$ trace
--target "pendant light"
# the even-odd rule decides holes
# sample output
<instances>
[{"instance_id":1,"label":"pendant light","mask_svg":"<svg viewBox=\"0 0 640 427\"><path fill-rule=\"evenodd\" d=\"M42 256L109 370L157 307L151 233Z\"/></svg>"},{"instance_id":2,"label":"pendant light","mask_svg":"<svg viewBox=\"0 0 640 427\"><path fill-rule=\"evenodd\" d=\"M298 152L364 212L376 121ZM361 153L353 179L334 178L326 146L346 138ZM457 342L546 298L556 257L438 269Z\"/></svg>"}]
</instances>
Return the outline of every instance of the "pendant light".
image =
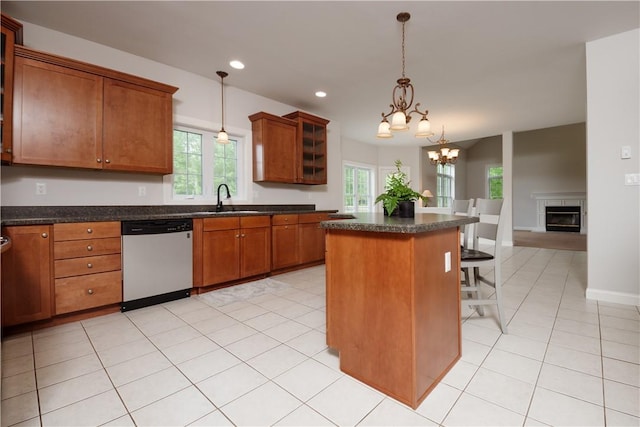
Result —
<instances>
[{"instance_id":1,"label":"pendant light","mask_svg":"<svg viewBox=\"0 0 640 427\"><path fill-rule=\"evenodd\" d=\"M409 129L409 124L412 114L416 113L421 116L415 137L428 137L433 135L430 129L430 123L427 117L428 113L427 109L421 112L418 108L421 103L416 103L414 109L409 111L413 105L414 89L409 78L405 76L405 24L410 18L410 14L406 12L398 13L396 20L402 24L402 77L397 80L397 85L393 88L391 110L388 114L382 113L382 120L378 127L377 138L390 138L393 136L391 131L405 131ZM391 115L391 123L387 120Z\"/></svg>"},{"instance_id":2,"label":"pendant light","mask_svg":"<svg viewBox=\"0 0 640 427\"><path fill-rule=\"evenodd\" d=\"M221 102L222 122L221 129L217 136L217 142L220 144L228 144L229 142L228 134L226 132L224 128L224 78L228 76L228 73L223 71L217 71L216 74L220 77L221 81Z\"/></svg>"},{"instance_id":3,"label":"pendant light","mask_svg":"<svg viewBox=\"0 0 640 427\"><path fill-rule=\"evenodd\" d=\"M435 142L440 146L439 151L428 151L429 160L432 165L438 165L455 164L458 158L459 153L459 149L443 147L451 141L445 139L444 134L444 124L442 127L442 133L438 141ZM431 139L427 138L430 142L434 143Z\"/></svg>"}]
</instances>

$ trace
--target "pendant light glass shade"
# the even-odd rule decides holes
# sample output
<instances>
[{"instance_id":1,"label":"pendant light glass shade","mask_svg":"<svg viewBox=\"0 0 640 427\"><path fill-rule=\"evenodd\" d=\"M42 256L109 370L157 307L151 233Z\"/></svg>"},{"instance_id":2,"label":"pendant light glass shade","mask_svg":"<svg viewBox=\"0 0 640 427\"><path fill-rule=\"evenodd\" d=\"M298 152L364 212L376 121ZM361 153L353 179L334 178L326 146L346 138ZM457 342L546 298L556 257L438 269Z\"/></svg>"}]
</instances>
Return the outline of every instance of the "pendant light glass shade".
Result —
<instances>
[{"instance_id":1,"label":"pendant light glass shade","mask_svg":"<svg viewBox=\"0 0 640 427\"><path fill-rule=\"evenodd\" d=\"M229 142L229 140L228 135L224 129L221 129L216 138L217 142L221 144L228 144Z\"/></svg>"},{"instance_id":2,"label":"pendant light glass shade","mask_svg":"<svg viewBox=\"0 0 640 427\"><path fill-rule=\"evenodd\" d=\"M384 119L379 125L377 136L379 138L392 138L393 136L390 130L390 125L388 121Z\"/></svg>"},{"instance_id":3,"label":"pendant light glass shade","mask_svg":"<svg viewBox=\"0 0 640 427\"><path fill-rule=\"evenodd\" d=\"M406 115L401 111L397 111L392 115L392 119L390 129L396 131L404 131L408 130L409 127L408 127L406 119Z\"/></svg>"},{"instance_id":4,"label":"pendant light glass shade","mask_svg":"<svg viewBox=\"0 0 640 427\"><path fill-rule=\"evenodd\" d=\"M423 118L419 121L418 125L418 129L416 133L415 134L416 137L428 137L433 136L433 132L431 132L431 126L429 121L424 115Z\"/></svg>"}]
</instances>

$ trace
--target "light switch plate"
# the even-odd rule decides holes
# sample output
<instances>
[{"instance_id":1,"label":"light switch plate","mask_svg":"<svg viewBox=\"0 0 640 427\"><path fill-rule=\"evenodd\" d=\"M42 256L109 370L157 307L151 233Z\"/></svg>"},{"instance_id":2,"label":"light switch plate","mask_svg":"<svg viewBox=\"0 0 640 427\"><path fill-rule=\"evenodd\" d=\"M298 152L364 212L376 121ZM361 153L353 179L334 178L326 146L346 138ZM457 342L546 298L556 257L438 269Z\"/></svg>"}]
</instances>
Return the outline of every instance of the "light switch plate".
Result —
<instances>
[{"instance_id":1,"label":"light switch plate","mask_svg":"<svg viewBox=\"0 0 640 427\"><path fill-rule=\"evenodd\" d=\"M443 255L445 255L444 262L445 260L445 273L451 271L451 252L447 252Z\"/></svg>"},{"instance_id":2,"label":"light switch plate","mask_svg":"<svg viewBox=\"0 0 640 427\"><path fill-rule=\"evenodd\" d=\"M636 173L635 174L631 173L633 174L625 174L625 185L628 186L640 186L640 174Z\"/></svg>"},{"instance_id":3,"label":"light switch plate","mask_svg":"<svg viewBox=\"0 0 640 427\"><path fill-rule=\"evenodd\" d=\"M631 157L631 147L629 146L622 146L621 149L621 159L630 159Z\"/></svg>"}]
</instances>

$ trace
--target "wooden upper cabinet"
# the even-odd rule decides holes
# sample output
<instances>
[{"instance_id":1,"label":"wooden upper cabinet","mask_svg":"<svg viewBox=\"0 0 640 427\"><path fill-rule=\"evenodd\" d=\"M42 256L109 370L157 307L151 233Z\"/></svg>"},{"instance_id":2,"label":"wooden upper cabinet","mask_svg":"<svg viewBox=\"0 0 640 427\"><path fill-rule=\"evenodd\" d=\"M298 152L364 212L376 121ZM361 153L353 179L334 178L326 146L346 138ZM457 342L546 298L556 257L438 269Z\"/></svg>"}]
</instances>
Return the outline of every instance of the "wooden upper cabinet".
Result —
<instances>
[{"instance_id":1,"label":"wooden upper cabinet","mask_svg":"<svg viewBox=\"0 0 640 427\"><path fill-rule=\"evenodd\" d=\"M281 117L269 113L261 112L248 116L252 123L253 151L254 162L253 167L253 182L274 182L304 184L327 184L327 154L326 127L329 121L303 112L298 111Z\"/></svg>"},{"instance_id":2,"label":"wooden upper cabinet","mask_svg":"<svg viewBox=\"0 0 640 427\"><path fill-rule=\"evenodd\" d=\"M167 174L172 173L172 95L177 88L82 62L21 47L15 47L16 61L14 92L13 143L13 163Z\"/></svg>"},{"instance_id":3,"label":"wooden upper cabinet","mask_svg":"<svg viewBox=\"0 0 640 427\"><path fill-rule=\"evenodd\" d=\"M22 57L17 57L15 62L14 123L14 139L13 162L17 164L51 165L86 168L101 168L99 161L102 156L102 133L103 79L96 75Z\"/></svg>"},{"instance_id":4,"label":"wooden upper cabinet","mask_svg":"<svg viewBox=\"0 0 640 427\"><path fill-rule=\"evenodd\" d=\"M1 159L3 163L11 161L12 151L12 121L13 99L14 56L14 46L22 44L22 24L3 14L1 16L1 63L2 71L0 81L2 97L0 104L0 123L1 127L0 136L0 147Z\"/></svg>"},{"instance_id":5,"label":"wooden upper cabinet","mask_svg":"<svg viewBox=\"0 0 640 427\"><path fill-rule=\"evenodd\" d=\"M253 182L271 182L294 183L296 179L296 134L297 122L267 113L261 112L248 117L252 123L253 155Z\"/></svg>"},{"instance_id":6,"label":"wooden upper cabinet","mask_svg":"<svg viewBox=\"0 0 640 427\"><path fill-rule=\"evenodd\" d=\"M297 121L297 134L296 138L297 156L297 173L296 178L298 183L307 184L327 184L327 134L326 130L329 120L323 119L301 111L297 111L283 116L283 117Z\"/></svg>"},{"instance_id":7,"label":"wooden upper cabinet","mask_svg":"<svg viewBox=\"0 0 640 427\"><path fill-rule=\"evenodd\" d=\"M105 169L140 171L166 174L172 172L172 98L171 94L112 79L104 79L104 147ZM168 141L169 143L157 143L160 141Z\"/></svg>"}]
</instances>

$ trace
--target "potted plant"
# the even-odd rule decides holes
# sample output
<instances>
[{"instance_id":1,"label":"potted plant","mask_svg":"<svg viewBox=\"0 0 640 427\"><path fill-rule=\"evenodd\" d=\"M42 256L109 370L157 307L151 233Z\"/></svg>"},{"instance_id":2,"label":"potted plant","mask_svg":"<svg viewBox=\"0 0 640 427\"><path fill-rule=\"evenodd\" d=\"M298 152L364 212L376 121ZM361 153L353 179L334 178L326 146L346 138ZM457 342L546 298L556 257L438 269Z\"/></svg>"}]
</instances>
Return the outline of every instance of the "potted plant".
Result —
<instances>
[{"instance_id":1,"label":"potted plant","mask_svg":"<svg viewBox=\"0 0 640 427\"><path fill-rule=\"evenodd\" d=\"M395 215L402 217L413 217L415 210L415 201L419 199L423 200L427 205L428 198L410 188L410 181L408 181L406 173L401 170L402 162L396 159L395 164L397 171L387 177L385 188L385 192L376 197L375 203L382 202L384 208L385 214L390 216Z\"/></svg>"}]
</instances>

